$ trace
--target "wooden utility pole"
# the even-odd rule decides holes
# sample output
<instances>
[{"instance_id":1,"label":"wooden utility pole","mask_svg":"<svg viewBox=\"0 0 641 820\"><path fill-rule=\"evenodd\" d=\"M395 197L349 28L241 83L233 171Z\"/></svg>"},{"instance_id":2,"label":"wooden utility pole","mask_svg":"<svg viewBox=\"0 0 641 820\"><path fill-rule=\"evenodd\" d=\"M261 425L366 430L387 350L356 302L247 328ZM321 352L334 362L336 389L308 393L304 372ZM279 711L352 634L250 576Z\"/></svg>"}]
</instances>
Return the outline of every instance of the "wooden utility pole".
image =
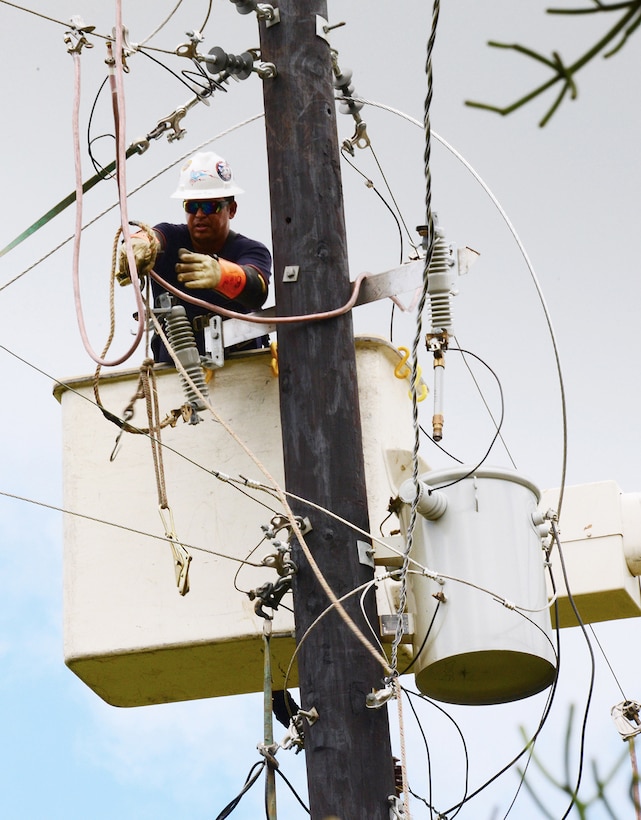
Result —
<instances>
[{"instance_id":1,"label":"wooden utility pole","mask_svg":"<svg viewBox=\"0 0 641 820\"><path fill-rule=\"evenodd\" d=\"M328 16L325 0L279 0L280 23L268 27L261 21L261 59L275 64L278 76L264 83L265 116L268 152L276 301L278 315L310 314L335 308L347 302L350 292L330 45L316 30ZM297 657L302 709L316 708L321 718L305 732L305 749L312 820L323 820L330 816L346 820L389 820L388 796L394 794L394 776L386 709L366 709L366 694L382 686L383 667L351 633L334 610L308 634ZM278 326L281 413L286 488L369 531L352 320L350 313L330 320ZM299 503L293 511L309 517L314 528L305 538L321 571L338 597L372 578L372 569L359 563L356 532L331 518ZM295 547L294 604L297 640L330 604L299 548ZM355 595L345 606L364 633L370 634ZM367 596L367 616L377 624L373 589Z\"/></svg>"}]
</instances>

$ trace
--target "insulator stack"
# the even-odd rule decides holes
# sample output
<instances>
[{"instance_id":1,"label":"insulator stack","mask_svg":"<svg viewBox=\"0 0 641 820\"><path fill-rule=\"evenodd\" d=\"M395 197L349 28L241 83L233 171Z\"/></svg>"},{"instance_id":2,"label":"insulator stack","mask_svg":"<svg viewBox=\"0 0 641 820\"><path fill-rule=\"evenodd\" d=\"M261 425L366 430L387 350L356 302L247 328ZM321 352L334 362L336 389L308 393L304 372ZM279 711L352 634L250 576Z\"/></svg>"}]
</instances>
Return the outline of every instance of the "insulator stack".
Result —
<instances>
[{"instance_id":1,"label":"insulator stack","mask_svg":"<svg viewBox=\"0 0 641 820\"><path fill-rule=\"evenodd\" d=\"M341 93L343 99L339 99L339 106L341 113L355 115L362 109L364 103L350 98L355 96L355 89L352 81L353 73L349 68L342 71L335 65L334 87Z\"/></svg>"},{"instance_id":2,"label":"insulator stack","mask_svg":"<svg viewBox=\"0 0 641 820\"><path fill-rule=\"evenodd\" d=\"M244 80L251 76L254 63L254 56L249 52L244 52L239 55L234 55L226 52L220 47L216 46L211 49L205 59L207 71L211 74L218 74L226 72L240 80Z\"/></svg>"},{"instance_id":3,"label":"insulator stack","mask_svg":"<svg viewBox=\"0 0 641 820\"><path fill-rule=\"evenodd\" d=\"M432 332L438 332L443 330L447 331L451 329L452 322L450 301L452 293L452 271L454 264L451 246L445 242L443 231L437 227L432 258L429 269L428 286L428 292L430 300Z\"/></svg>"},{"instance_id":4,"label":"insulator stack","mask_svg":"<svg viewBox=\"0 0 641 820\"><path fill-rule=\"evenodd\" d=\"M184 369L203 396L208 399L208 390L200 360L200 354L197 347L192 327L186 315L185 308L179 305L174 305L165 317L165 327L170 345ZM181 379L187 402L197 410L205 410L205 404L186 378L181 373Z\"/></svg>"}]
</instances>

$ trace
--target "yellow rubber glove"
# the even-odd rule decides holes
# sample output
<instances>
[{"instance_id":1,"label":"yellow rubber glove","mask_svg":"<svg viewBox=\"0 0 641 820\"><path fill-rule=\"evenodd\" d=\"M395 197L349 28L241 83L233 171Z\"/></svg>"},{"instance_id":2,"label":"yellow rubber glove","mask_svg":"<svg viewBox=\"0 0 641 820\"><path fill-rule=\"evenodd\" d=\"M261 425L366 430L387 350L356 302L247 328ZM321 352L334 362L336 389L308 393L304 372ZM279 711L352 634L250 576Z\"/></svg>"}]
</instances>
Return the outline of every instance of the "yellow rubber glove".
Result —
<instances>
[{"instance_id":1,"label":"yellow rubber glove","mask_svg":"<svg viewBox=\"0 0 641 820\"><path fill-rule=\"evenodd\" d=\"M137 272L139 276L143 276L149 273L153 266L155 259L155 253L146 237L141 235L135 235L131 237L132 248L135 260ZM131 284L131 279L128 260L127 256L126 245L122 244L120 249L119 256L118 270L116 277L121 286Z\"/></svg>"},{"instance_id":2,"label":"yellow rubber glove","mask_svg":"<svg viewBox=\"0 0 641 820\"><path fill-rule=\"evenodd\" d=\"M177 280L190 289L209 289L216 290L231 300L236 298L242 291L246 283L246 274L242 267L235 263L213 256L192 252L181 248L178 253L180 261L176 266Z\"/></svg>"}]
</instances>

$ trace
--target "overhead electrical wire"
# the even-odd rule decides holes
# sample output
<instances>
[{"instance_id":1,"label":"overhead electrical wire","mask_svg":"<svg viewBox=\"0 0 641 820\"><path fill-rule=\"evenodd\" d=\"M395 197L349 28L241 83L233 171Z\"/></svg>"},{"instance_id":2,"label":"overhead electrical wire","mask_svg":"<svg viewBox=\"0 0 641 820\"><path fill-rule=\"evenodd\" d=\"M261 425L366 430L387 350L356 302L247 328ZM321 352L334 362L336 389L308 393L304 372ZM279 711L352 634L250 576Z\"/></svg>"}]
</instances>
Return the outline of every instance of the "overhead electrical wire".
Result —
<instances>
[{"instance_id":1,"label":"overhead electrical wire","mask_svg":"<svg viewBox=\"0 0 641 820\"><path fill-rule=\"evenodd\" d=\"M469 786L469 769L470 765L469 754L465 737L458 723L446 710L433 700L427 697L414 692L403 686L403 690L407 697L412 709L416 717L421 733L424 736L416 710L411 702L412 697L416 697L424 701L442 714L452 723L460 738L463 749L465 762L464 793L463 801L465 800ZM451 820L460 812L464 803L462 802L456 811ZM430 803L431 805L431 783L430 785ZM429 805L431 810L433 806Z\"/></svg>"},{"instance_id":2,"label":"overhead electrical wire","mask_svg":"<svg viewBox=\"0 0 641 820\"><path fill-rule=\"evenodd\" d=\"M0 490L0 496L10 499L20 501L49 510L114 528L122 531L161 541L167 543L166 535L159 535L122 524L58 506L53 504L6 491ZM263 568L262 564L253 563L241 558L203 547L181 542L187 549L206 553L221 558L257 568Z\"/></svg>"},{"instance_id":3,"label":"overhead electrical wire","mask_svg":"<svg viewBox=\"0 0 641 820\"><path fill-rule=\"evenodd\" d=\"M192 154L194 150L198 151L214 142L235 131L264 117L262 112L233 125L212 137L202 142L193 149L183 154L128 192L128 198L135 194L183 161ZM0 292L13 284L75 238L75 234L72 234L20 273L4 284L0 285ZM2 251L0 251L0 256L17 245L47 221L46 217L50 218L59 212L56 206L32 226L33 231L27 230ZM117 200L81 227L83 231L95 223L120 204ZM115 162L103 168L101 179L115 169ZM67 203L64 207L73 203L75 196L75 192L62 201ZM92 186L99 181L96 175L93 179ZM88 183L84 183L83 189L86 193Z\"/></svg>"},{"instance_id":4,"label":"overhead electrical wire","mask_svg":"<svg viewBox=\"0 0 641 820\"><path fill-rule=\"evenodd\" d=\"M11 3L7 3L7 5L15 6L14 5L16 4ZM2 2L6 2L6 0L1 0ZM16 6L16 8L20 8L22 7ZM556 351L556 345L554 345L555 347L555 353ZM565 409L565 405L563 401L563 405ZM161 539L159 540L164 540L161 536ZM211 2L210 4L210 10L211 8ZM559 376L561 375L559 370ZM104 523L109 523L107 522L101 522ZM26 9L24 9L28 11L30 10ZM558 358L557 360L557 365L558 363ZM52 19L50 18L45 18L48 19ZM58 21L53 21L56 22L60 22ZM39 16L43 16L45 15L41 15ZM460 807L459 805L459 809L460 811ZM180 5L180 4L181 3L177 4ZM462 805L462 804L463 803L459 804ZM46 504L45 506L47 506ZM153 535L152 537L154 537ZM438 137L437 138L438 140ZM3 494L4 496L4 493Z\"/></svg>"},{"instance_id":5,"label":"overhead electrical wire","mask_svg":"<svg viewBox=\"0 0 641 820\"><path fill-rule=\"evenodd\" d=\"M137 44L139 48L143 46L159 33L169 22L174 15L178 10L182 4L183 0L178 0L175 6L167 16L154 30ZM209 11L211 8L212 0L209 0Z\"/></svg>"}]
</instances>

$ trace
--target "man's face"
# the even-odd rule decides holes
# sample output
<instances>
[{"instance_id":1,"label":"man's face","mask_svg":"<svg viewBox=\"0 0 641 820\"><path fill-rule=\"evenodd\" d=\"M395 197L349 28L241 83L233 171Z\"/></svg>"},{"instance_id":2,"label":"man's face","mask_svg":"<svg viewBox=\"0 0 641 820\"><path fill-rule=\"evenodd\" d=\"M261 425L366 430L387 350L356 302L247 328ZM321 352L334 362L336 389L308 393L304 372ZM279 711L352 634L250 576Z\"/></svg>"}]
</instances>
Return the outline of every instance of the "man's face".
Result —
<instances>
[{"instance_id":1,"label":"man's face","mask_svg":"<svg viewBox=\"0 0 641 820\"><path fill-rule=\"evenodd\" d=\"M187 225L195 251L208 253L217 252L223 245L229 233L229 222L235 215L237 206L236 202L225 199L210 199L206 200L190 200L185 203Z\"/></svg>"}]
</instances>

